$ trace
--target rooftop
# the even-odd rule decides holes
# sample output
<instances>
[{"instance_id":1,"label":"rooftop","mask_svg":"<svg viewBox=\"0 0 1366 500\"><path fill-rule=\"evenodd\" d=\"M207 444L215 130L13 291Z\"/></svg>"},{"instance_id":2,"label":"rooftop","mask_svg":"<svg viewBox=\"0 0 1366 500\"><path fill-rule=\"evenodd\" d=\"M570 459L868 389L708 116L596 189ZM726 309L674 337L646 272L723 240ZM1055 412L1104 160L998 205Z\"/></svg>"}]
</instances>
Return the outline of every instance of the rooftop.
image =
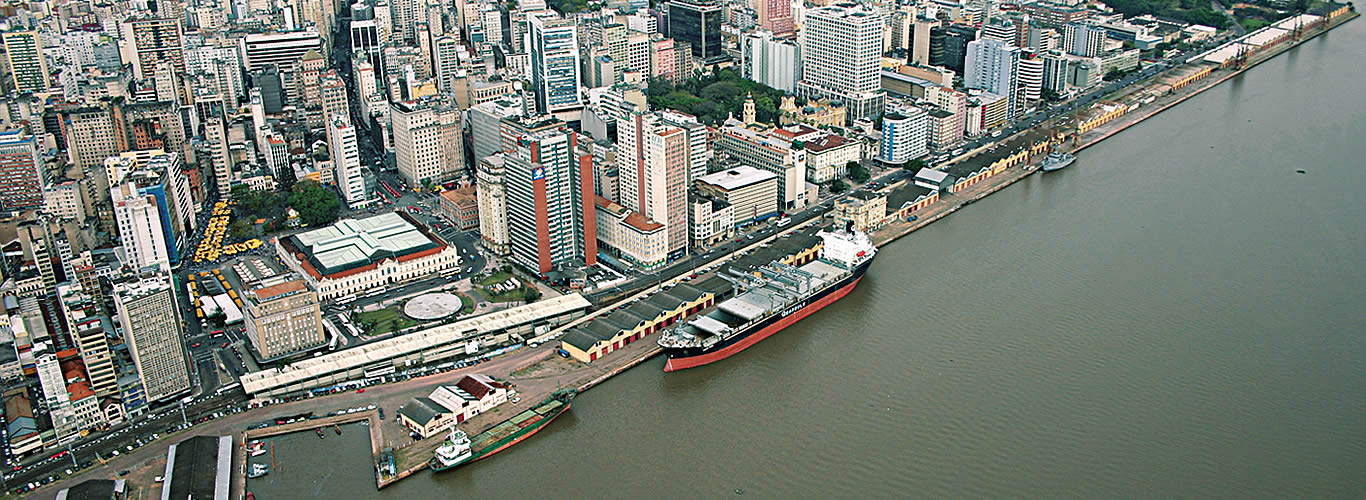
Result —
<instances>
[{"instance_id":1,"label":"rooftop","mask_svg":"<svg viewBox=\"0 0 1366 500\"><path fill-rule=\"evenodd\" d=\"M777 179L778 175L746 165L741 165L727 170L706 175L699 178L700 182L716 186L727 191L739 189L772 179Z\"/></svg>"},{"instance_id":2,"label":"rooftop","mask_svg":"<svg viewBox=\"0 0 1366 500\"><path fill-rule=\"evenodd\" d=\"M310 273L317 277L328 276L378 263L385 259L400 258L426 251L444 249L444 244L434 239L421 230L404 214L396 212L360 219L344 219L331 226L300 233L289 237L283 241L292 244L291 251L301 254L311 265Z\"/></svg>"}]
</instances>

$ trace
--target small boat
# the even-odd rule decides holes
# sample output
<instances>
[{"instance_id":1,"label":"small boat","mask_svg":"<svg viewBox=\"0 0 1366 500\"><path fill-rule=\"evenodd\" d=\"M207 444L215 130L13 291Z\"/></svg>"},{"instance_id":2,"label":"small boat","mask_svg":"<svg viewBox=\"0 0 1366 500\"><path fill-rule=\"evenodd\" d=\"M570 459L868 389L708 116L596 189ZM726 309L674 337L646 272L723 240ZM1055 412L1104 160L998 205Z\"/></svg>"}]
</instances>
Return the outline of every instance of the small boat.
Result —
<instances>
[{"instance_id":1,"label":"small boat","mask_svg":"<svg viewBox=\"0 0 1366 500\"><path fill-rule=\"evenodd\" d=\"M255 457L267 453L267 450L263 449L256 449L250 450L250 456Z\"/></svg>"},{"instance_id":2,"label":"small boat","mask_svg":"<svg viewBox=\"0 0 1366 500\"><path fill-rule=\"evenodd\" d=\"M341 435L343 433L342 432L339 426L334 424L334 430L337 435Z\"/></svg>"},{"instance_id":3,"label":"small boat","mask_svg":"<svg viewBox=\"0 0 1366 500\"><path fill-rule=\"evenodd\" d=\"M251 492L247 492L246 495L246 500L255 500L255 497L253 493Z\"/></svg>"},{"instance_id":4,"label":"small boat","mask_svg":"<svg viewBox=\"0 0 1366 500\"><path fill-rule=\"evenodd\" d=\"M322 429L321 428L317 428L315 429L316 433L320 439L325 439L325 435Z\"/></svg>"},{"instance_id":5,"label":"small boat","mask_svg":"<svg viewBox=\"0 0 1366 500\"><path fill-rule=\"evenodd\" d=\"M247 477L252 479L261 477L269 473L269 469L266 465L262 464L252 464L251 468L247 475Z\"/></svg>"}]
</instances>

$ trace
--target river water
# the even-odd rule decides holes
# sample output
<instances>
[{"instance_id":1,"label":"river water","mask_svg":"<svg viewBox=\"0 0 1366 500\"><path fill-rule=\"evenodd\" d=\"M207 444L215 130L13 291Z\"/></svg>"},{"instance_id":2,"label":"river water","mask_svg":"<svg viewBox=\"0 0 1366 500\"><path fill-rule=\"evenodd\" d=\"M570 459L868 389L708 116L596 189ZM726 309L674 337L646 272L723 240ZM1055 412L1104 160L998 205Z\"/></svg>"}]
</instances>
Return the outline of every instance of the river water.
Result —
<instances>
[{"instance_id":1,"label":"river water","mask_svg":"<svg viewBox=\"0 0 1366 500\"><path fill-rule=\"evenodd\" d=\"M1076 164L1062 172L1032 177L884 248L864 282L849 297L737 356L716 365L666 375L658 358L577 398L572 410L535 437L487 461L440 474L421 473L382 491L337 488L332 497L466 498L827 497L902 498L951 497L1366 497L1366 302L1366 100L1360 90L1366 71L1366 22L1356 20L1081 153Z\"/></svg>"}]
</instances>

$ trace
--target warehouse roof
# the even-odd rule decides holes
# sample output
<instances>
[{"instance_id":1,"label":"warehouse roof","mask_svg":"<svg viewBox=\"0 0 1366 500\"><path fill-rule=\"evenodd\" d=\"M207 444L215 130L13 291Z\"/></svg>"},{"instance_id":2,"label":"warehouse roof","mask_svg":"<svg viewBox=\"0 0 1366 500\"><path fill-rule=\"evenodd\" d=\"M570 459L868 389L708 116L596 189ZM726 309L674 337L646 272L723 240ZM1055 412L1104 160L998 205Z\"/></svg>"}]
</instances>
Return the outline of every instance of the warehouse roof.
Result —
<instances>
[{"instance_id":1,"label":"warehouse roof","mask_svg":"<svg viewBox=\"0 0 1366 500\"><path fill-rule=\"evenodd\" d=\"M701 182L719 187L727 191L735 190L778 177L776 174L745 165L741 165L722 171L703 176L697 179Z\"/></svg>"}]
</instances>

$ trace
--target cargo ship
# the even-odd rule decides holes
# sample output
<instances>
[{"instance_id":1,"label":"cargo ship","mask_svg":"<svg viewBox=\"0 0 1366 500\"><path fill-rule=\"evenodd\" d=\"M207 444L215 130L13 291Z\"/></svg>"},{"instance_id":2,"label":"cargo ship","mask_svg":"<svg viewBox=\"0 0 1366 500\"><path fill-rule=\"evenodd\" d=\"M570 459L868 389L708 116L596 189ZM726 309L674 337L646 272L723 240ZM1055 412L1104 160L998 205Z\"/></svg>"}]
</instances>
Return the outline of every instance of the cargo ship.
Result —
<instances>
[{"instance_id":1,"label":"cargo ship","mask_svg":"<svg viewBox=\"0 0 1366 500\"><path fill-rule=\"evenodd\" d=\"M445 442L437 448L428 465L434 471L448 470L464 464L487 458L506 449L535 434L568 409L577 391L572 389L567 389L556 392L539 404L471 438L462 431L453 428Z\"/></svg>"},{"instance_id":2,"label":"cargo ship","mask_svg":"<svg viewBox=\"0 0 1366 500\"><path fill-rule=\"evenodd\" d=\"M1072 164L1075 160L1075 156L1070 154L1058 152L1050 152L1042 163L1041 168L1044 172L1050 172L1060 170Z\"/></svg>"},{"instance_id":3,"label":"cargo ship","mask_svg":"<svg viewBox=\"0 0 1366 500\"><path fill-rule=\"evenodd\" d=\"M843 229L821 231L816 235L824 241L818 258L798 267L775 261L753 270L730 269L730 275L719 275L735 286L736 296L720 303L715 309L676 328L663 332L657 343L665 350L667 358L664 371L669 372L710 364L732 356L847 295L857 285L871 264L877 250L866 234L852 228L852 224L846 224Z\"/></svg>"}]
</instances>

